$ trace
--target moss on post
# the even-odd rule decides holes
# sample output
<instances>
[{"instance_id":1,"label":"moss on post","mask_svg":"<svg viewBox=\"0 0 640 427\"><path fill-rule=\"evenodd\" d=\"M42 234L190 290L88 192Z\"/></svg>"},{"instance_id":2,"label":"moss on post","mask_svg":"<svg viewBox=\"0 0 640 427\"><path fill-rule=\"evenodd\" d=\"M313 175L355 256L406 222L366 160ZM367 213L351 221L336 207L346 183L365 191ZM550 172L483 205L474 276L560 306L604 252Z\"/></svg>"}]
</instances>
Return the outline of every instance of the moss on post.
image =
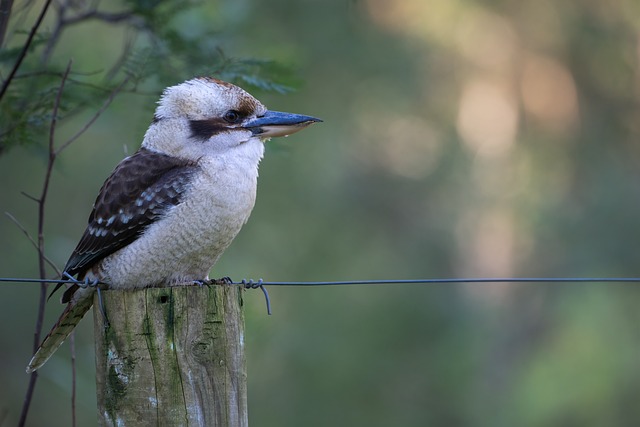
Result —
<instances>
[{"instance_id":1,"label":"moss on post","mask_svg":"<svg viewBox=\"0 0 640 427\"><path fill-rule=\"evenodd\" d=\"M107 327L99 308L97 294L94 300L94 322L96 346L96 375L99 424L103 426L137 425L198 426L247 426L246 367L243 344L244 324L242 305L242 289L235 286L213 285L140 289L131 291L102 291L103 306L109 323Z\"/></svg>"}]
</instances>

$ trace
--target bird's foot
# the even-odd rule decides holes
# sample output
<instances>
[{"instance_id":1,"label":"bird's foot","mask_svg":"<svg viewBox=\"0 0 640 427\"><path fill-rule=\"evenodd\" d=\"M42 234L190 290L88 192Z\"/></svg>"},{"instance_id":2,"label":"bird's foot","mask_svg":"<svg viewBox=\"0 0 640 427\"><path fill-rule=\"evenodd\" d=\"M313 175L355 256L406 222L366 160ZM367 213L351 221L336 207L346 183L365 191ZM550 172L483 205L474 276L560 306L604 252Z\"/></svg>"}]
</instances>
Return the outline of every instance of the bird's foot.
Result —
<instances>
[{"instance_id":1,"label":"bird's foot","mask_svg":"<svg viewBox=\"0 0 640 427\"><path fill-rule=\"evenodd\" d=\"M195 280L194 279L193 284L201 287L207 285L205 286L218 285L229 285L233 284L233 280L231 278L227 277L223 277L219 279L215 279Z\"/></svg>"},{"instance_id":2,"label":"bird's foot","mask_svg":"<svg viewBox=\"0 0 640 427\"><path fill-rule=\"evenodd\" d=\"M229 277L226 276L219 279L213 279L211 282L216 285L229 285L233 284L233 280Z\"/></svg>"}]
</instances>

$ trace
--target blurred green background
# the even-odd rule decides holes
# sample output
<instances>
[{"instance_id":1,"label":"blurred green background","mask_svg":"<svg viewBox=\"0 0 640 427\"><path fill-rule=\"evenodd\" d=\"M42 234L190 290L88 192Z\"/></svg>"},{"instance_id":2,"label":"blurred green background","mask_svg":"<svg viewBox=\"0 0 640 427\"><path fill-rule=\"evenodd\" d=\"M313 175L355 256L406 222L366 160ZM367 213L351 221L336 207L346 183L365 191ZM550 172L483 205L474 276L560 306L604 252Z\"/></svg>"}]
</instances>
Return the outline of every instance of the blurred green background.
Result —
<instances>
[{"instance_id":1,"label":"blurred green background","mask_svg":"<svg viewBox=\"0 0 640 427\"><path fill-rule=\"evenodd\" d=\"M219 1L185 12L179 19L180 30L207 28L220 33L219 46L232 55L273 59L297 69L298 90L285 95L252 90L269 108L321 117L326 121L290 138L270 141L261 169L257 204L251 219L211 275L272 280L324 280L507 276L640 276L636 243L639 239L640 186L640 4L635 0L598 1L504 0L499 1L433 0ZM640 333L640 288L633 284L548 284L395 285L340 288L269 288L274 314L268 318L260 291L246 292L246 335L249 381L249 417L252 426L614 426L640 426ZM122 94L88 132L62 155L52 177L46 228L47 255L62 267L81 234L98 188L119 160L136 150L151 119L160 90L150 83L147 95ZM37 285L0 285L0 418L2 426L16 424L28 379L24 369L30 357L39 291ZM36 205L19 193L39 194L45 163L46 132L37 144L14 148L0 157L0 211L12 213L35 235ZM66 344L40 372L28 425L64 426L71 424L69 348ZM89 21L66 33L52 60L64 67L71 56L78 70L98 70L119 54L122 28ZM38 277L36 253L17 227L5 217L0 222L0 276ZM78 330L78 426L96 425L92 324L87 317ZM65 122L58 130L60 142L76 132L91 114ZM47 305L45 331L53 324L63 307L53 300ZM172 83L193 77L185 72Z\"/></svg>"}]
</instances>

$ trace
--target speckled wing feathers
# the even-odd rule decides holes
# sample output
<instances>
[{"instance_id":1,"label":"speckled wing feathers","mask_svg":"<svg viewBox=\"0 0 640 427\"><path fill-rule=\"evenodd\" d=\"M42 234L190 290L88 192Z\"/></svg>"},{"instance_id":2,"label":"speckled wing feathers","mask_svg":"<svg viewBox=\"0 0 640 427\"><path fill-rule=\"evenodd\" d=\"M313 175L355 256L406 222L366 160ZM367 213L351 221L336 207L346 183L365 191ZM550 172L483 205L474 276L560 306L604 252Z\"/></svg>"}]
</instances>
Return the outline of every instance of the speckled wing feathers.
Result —
<instances>
[{"instance_id":1,"label":"speckled wing feathers","mask_svg":"<svg viewBox=\"0 0 640 427\"><path fill-rule=\"evenodd\" d=\"M82 278L87 270L100 260L136 240L148 226L160 218L172 207L180 203L189 186L191 176L198 169L195 164L148 150L143 148L121 162L103 185L95 202L89 220L87 228L65 267L67 273ZM75 284L63 294L62 302L69 302L63 314L47 336L29 364L26 372L32 372L42 366L69 335L92 305L93 290L87 290L78 297L71 301L78 288Z\"/></svg>"},{"instance_id":2,"label":"speckled wing feathers","mask_svg":"<svg viewBox=\"0 0 640 427\"><path fill-rule=\"evenodd\" d=\"M188 188L192 174L197 170L197 166L192 163L142 148L138 152L122 161L103 185L96 200L90 216L88 225L81 239L66 265L64 271L71 275L82 274L98 261L136 240L147 227L161 217L172 207L179 204Z\"/></svg>"}]
</instances>

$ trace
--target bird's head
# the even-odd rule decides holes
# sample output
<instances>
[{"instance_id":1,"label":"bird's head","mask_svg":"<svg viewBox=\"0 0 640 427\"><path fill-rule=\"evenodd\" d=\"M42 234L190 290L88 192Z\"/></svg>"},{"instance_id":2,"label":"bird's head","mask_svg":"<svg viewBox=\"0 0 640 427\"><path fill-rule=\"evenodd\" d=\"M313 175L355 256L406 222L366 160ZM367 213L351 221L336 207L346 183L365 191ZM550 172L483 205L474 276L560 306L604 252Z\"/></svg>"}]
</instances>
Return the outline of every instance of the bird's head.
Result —
<instances>
[{"instance_id":1,"label":"bird's head","mask_svg":"<svg viewBox=\"0 0 640 427\"><path fill-rule=\"evenodd\" d=\"M206 155L224 154L249 142L255 143L264 141L272 137L285 136L296 132L313 123L321 120L309 116L271 111L251 95L238 86L209 77L199 77L165 89L157 107L153 122L145 136L143 147L167 154L194 160ZM258 150L262 150L262 144L258 144Z\"/></svg>"}]
</instances>

